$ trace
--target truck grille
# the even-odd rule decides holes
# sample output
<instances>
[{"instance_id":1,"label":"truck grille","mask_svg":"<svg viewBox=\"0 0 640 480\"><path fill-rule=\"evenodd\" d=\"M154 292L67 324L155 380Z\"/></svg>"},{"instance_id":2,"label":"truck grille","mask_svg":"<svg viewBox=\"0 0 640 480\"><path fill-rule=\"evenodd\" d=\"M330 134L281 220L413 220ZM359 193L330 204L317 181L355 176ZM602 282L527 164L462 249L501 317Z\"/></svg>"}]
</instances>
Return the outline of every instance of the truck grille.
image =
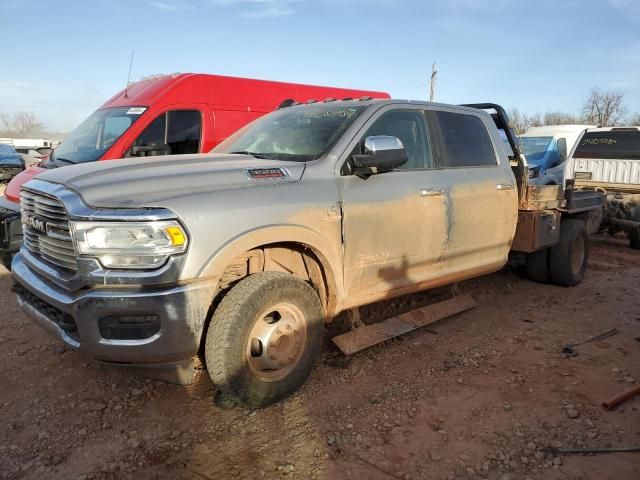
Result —
<instances>
[{"instance_id":1,"label":"truck grille","mask_svg":"<svg viewBox=\"0 0 640 480\"><path fill-rule=\"evenodd\" d=\"M62 203L56 199L31 190L21 190L21 209L25 247L32 253L44 261L71 272L76 272L78 268L75 251L71 237L67 214Z\"/></svg>"}]
</instances>

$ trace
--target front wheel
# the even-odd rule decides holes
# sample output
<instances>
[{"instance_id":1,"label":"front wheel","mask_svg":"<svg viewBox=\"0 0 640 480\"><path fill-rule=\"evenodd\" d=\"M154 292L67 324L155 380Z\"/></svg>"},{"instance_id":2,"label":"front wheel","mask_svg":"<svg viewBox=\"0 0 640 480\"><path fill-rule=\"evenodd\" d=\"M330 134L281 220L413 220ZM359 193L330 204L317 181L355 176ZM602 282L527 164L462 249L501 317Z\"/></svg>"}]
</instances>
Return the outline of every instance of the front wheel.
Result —
<instances>
[{"instance_id":1,"label":"front wheel","mask_svg":"<svg viewBox=\"0 0 640 480\"><path fill-rule=\"evenodd\" d=\"M574 286L578 284L583 280L586 269L588 258L588 249L589 241L585 223L580 220L572 218L562 220L561 225L560 238L558 243L550 248L549 257L550 277L552 282L557 285L564 286Z\"/></svg>"},{"instance_id":2,"label":"front wheel","mask_svg":"<svg viewBox=\"0 0 640 480\"><path fill-rule=\"evenodd\" d=\"M320 299L315 291L309 284L288 274L276 272L261 272L245 278L229 291L215 311L206 337L205 350L206 364L213 382L225 398L225 402L252 408L265 406L284 398L300 387L310 374L315 360L321 351L324 328L323 314Z\"/></svg>"}]
</instances>

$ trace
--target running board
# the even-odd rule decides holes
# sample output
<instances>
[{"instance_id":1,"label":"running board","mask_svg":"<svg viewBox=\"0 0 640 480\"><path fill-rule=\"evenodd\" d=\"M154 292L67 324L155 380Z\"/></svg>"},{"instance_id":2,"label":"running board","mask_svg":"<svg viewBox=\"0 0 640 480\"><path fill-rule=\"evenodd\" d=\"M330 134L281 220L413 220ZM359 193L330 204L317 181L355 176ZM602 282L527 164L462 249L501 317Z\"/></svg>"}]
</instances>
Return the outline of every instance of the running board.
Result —
<instances>
[{"instance_id":1,"label":"running board","mask_svg":"<svg viewBox=\"0 0 640 480\"><path fill-rule=\"evenodd\" d=\"M433 323L440 320L468 310L478 305L470 295L461 295L387 319L377 323L356 328L344 334L336 336L332 340L344 355L351 355L380 343Z\"/></svg>"}]
</instances>

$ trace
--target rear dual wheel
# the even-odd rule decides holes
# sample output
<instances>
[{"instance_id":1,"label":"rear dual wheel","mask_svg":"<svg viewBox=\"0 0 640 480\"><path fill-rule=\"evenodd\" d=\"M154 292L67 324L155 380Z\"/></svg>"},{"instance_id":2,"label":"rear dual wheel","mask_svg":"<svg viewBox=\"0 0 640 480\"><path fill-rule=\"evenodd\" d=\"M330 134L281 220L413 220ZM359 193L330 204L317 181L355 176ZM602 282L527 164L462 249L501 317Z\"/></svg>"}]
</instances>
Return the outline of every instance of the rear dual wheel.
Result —
<instances>
[{"instance_id":1,"label":"rear dual wheel","mask_svg":"<svg viewBox=\"0 0 640 480\"><path fill-rule=\"evenodd\" d=\"M527 276L532 280L541 283L551 283L562 286L575 286L583 280L588 260L588 235L584 222L578 219L568 218L562 220L559 242L551 247L527 254L526 261Z\"/></svg>"},{"instance_id":2,"label":"rear dual wheel","mask_svg":"<svg viewBox=\"0 0 640 480\"><path fill-rule=\"evenodd\" d=\"M316 358L321 351L324 328L323 312L320 300L314 289L307 283L288 274L276 272L261 272L243 279L227 293L214 313L207 335L205 347L206 364L213 382L223 397L223 404L243 406L252 408L265 406L288 396L301 386L310 374Z\"/></svg>"}]
</instances>

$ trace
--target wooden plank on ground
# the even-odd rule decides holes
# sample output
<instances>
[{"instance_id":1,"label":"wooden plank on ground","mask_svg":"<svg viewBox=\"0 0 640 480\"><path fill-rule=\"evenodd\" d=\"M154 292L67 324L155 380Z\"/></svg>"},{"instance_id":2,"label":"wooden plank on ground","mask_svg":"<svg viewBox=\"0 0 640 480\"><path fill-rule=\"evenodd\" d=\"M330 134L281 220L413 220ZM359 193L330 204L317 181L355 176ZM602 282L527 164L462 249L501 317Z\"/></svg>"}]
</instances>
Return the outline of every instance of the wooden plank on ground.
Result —
<instances>
[{"instance_id":1,"label":"wooden plank on ground","mask_svg":"<svg viewBox=\"0 0 640 480\"><path fill-rule=\"evenodd\" d=\"M356 328L344 334L337 336L332 339L338 348L346 355L351 355L382 342L443 319L470 309L477 305L476 301L469 295L462 295L408 312L368 326Z\"/></svg>"}]
</instances>

